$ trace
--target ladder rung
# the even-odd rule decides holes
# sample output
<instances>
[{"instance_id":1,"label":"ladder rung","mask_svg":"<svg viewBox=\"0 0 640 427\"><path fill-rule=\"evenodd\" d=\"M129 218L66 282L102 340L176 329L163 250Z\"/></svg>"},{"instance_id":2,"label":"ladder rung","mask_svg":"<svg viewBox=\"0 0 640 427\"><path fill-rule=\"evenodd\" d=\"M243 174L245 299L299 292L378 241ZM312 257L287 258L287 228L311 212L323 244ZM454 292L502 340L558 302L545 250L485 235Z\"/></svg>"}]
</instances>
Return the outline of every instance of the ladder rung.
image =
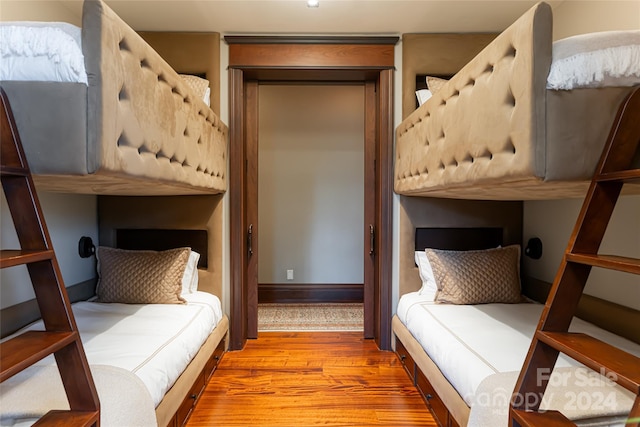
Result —
<instances>
[{"instance_id":1,"label":"ladder rung","mask_svg":"<svg viewBox=\"0 0 640 427\"><path fill-rule=\"evenodd\" d=\"M599 182L612 181L621 181L627 183L636 181L640 181L640 169L633 169L621 171L604 173L597 176L596 180Z\"/></svg>"},{"instance_id":2,"label":"ladder rung","mask_svg":"<svg viewBox=\"0 0 640 427\"><path fill-rule=\"evenodd\" d=\"M566 333L558 332L536 331L536 338L601 374L605 374L608 378L637 395L640 394L640 358L583 333Z\"/></svg>"},{"instance_id":3,"label":"ladder rung","mask_svg":"<svg viewBox=\"0 0 640 427\"><path fill-rule=\"evenodd\" d=\"M631 258L612 255L598 255L574 253L567 253L566 256L567 261L577 263L614 270L635 274L640 274L640 259Z\"/></svg>"},{"instance_id":4,"label":"ladder rung","mask_svg":"<svg viewBox=\"0 0 640 427\"><path fill-rule=\"evenodd\" d=\"M14 266L26 264L53 259L54 255L53 250L0 250L0 268L6 268Z\"/></svg>"},{"instance_id":5,"label":"ladder rung","mask_svg":"<svg viewBox=\"0 0 640 427\"><path fill-rule=\"evenodd\" d=\"M510 410L514 420L523 427L536 427L543 426L547 427L566 426L576 426L573 422L568 419L561 413L557 411L552 411L536 412L514 409Z\"/></svg>"},{"instance_id":6,"label":"ladder rung","mask_svg":"<svg viewBox=\"0 0 640 427\"><path fill-rule=\"evenodd\" d=\"M99 419L99 412L87 411L72 411L54 410L47 413L36 422L32 426L90 426L96 424Z\"/></svg>"},{"instance_id":7,"label":"ladder rung","mask_svg":"<svg viewBox=\"0 0 640 427\"><path fill-rule=\"evenodd\" d=\"M75 341L79 341L79 335L76 331L62 332L28 331L27 332L0 344L0 382L2 382L26 368L32 365L45 357L61 349Z\"/></svg>"},{"instance_id":8,"label":"ladder rung","mask_svg":"<svg viewBox=\"0 0 640 427\"><path fill-rule=\"evenodd\" d=\"M12 176L25 177L29 175L29 170L25 168L17 166L10 166L0 165L0 176L4 176L2 177L8 176L8 177Z\"/></svg>"}]
</instances>

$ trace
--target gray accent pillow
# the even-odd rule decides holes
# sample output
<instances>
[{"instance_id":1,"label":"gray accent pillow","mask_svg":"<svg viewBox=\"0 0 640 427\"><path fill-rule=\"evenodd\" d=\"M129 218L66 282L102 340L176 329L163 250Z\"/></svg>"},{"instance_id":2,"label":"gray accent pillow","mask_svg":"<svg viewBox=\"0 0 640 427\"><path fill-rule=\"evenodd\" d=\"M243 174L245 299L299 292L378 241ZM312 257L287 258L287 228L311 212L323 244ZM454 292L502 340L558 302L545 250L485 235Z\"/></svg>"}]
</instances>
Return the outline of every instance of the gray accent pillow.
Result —
<instances>
[{"instance_id":1,"label":"gray accent pillow","mask_svg":"<svg viewBox=\"0 0 640 427\"><path fill-rule=\"evenodd\" d=\"M455 304L512 303L522 302L520 278L520 248L517 244L505 247L484 250L466 251L457 251L430 249L426 249L426 253L432 268L438 289L435 302Z\"/></svg>"},{"instance_id":2,"label":"gray accent pillow","mask_svg":"<svg viewBox=\"0 0 640 427\"><path fill-rule=\"evenodd\" d=\"M97 301L105 303L156 304L183 304L187 302L180 296L182 288L182 279L190 252L190 248L180 248L163 251L136 251L117 249L106 247L99 247L97 251L98 269Z\"/></svg>"}]
</instances>

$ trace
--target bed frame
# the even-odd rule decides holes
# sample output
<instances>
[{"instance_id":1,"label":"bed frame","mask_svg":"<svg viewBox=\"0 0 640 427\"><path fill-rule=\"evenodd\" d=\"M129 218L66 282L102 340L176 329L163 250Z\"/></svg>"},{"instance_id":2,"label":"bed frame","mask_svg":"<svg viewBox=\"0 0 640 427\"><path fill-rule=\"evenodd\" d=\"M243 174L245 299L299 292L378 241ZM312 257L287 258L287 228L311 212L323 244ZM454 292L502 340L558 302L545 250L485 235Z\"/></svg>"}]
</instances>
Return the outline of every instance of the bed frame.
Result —
<instances>
[{"instance_id":1,"label":"bed frame","mask_svg":"<svg viewBox=\"0 0 640 427\"><path fill-rule=\"evenodd\" d=\"M538 3L499 35L452 77L439 92L407 117L396 129L395 192L402 195L495 200L518 200L581 197L585 193L619 105L632 88L618 87L564 91L546 90L546 83L551 63L552 35L552 13L549 4Z\"/></svg>"},{"instance_id":2,"label":"bed frame","mask_svg":"<svg viewBox=\"0 0 640 427\"><path fill-rule=\"evenodd\" d=\"M455 389L444 376L437 366L429 357L418 342L395 315L392 321L392 328L396 338L396 352L407 372L424 399L428 407L440 425L445 426L465 426L468 421L470 409ZM498 227L465 228L457 227L455 228L415 228L415 250L423 250L427 247L431 248L451 250L473 250L493 248L504 243L503 228Z\"/></svg>"},{"instance_id":3,"label":"bed frame","mask_svg":"<svg viewBox=\"0 0 640 427\"><path fill-rule=\"evenodd\" d=\"M107 4L100 0L84 0L82 23L82 44L89 84L75 83L5 81L0 83L9 97L35 182L40 189L71 193L141 195L215 194L226 191L226 157L228 128L179 76L177 72L139 35L121 19ZM219 51L203 51L207 62L219 64ZM199 44L191 49L201 49L209 44Z\"/></svg>"},{"instance_id":4,"label":"bed frame","mask_svg":"<svg viewBox=\"0 0 640 427\"><path fill-rule=\"evenodd\" d=\"M181 426L186 422L227 348L226 341L229 324L226 314L218 325L212 332L199 351L156 408L157 421L159 426ZM199 278L204 279L204 283L199 284L199 290L209 289L209 285L202 272L207 270L209 254L208 237L208 230L204 229L195 230L185 229L157 229L117 228L115 232L115 247L123 249L138 250L165 250L177 247L189 247L201 254L201 260L198 265ZM221 299L221 294L217 294Z\"/></svg>"},{"instance_id":5,"label":"bed frame","mask_svg":"<svg viewBox=\"0 0 640 427\"><path fill-rule=\"evenodd\" d=\"M418 342L395 314L392 321L392 329L395 336L395 350L405 369L438 423L443 426L466 426L469 420L470 408ZM427 247L439 249L456 250L468 250L492 248L500 244L510 244L510 238L506 237L507 227L468 227L444 227L415 228L415 250L423 250ZM640 312L635 310L602 300L585 294L579 304L578 317L640 344L640 336L635 325L640 324ZM523 293L540 302L545 303L548 284L526 278L523 282ZM411 289L404 288L402 293L418 290L420 285L419 278ZM413 276L419 277L416 267Z\"/></svg>"}]
</instances>

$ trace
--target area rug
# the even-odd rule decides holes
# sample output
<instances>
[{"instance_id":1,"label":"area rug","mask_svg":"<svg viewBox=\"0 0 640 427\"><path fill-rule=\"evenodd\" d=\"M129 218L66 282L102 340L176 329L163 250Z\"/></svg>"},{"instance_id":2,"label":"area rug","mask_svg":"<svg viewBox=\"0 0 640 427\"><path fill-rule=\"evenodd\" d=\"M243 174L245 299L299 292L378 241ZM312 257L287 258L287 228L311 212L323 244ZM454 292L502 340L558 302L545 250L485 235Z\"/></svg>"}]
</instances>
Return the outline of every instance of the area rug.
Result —
<instances>
[{"instance_id":1,"label":"area rug","mask_svg":"<svg viewBox=\"0 0 640 427\"><path fill-rule=\"evenodd\" d=\"M338 304L316 303L318 304L258 304L258 331L363 331L363 304L342 303Z\"/></svg>"}]
</instances>

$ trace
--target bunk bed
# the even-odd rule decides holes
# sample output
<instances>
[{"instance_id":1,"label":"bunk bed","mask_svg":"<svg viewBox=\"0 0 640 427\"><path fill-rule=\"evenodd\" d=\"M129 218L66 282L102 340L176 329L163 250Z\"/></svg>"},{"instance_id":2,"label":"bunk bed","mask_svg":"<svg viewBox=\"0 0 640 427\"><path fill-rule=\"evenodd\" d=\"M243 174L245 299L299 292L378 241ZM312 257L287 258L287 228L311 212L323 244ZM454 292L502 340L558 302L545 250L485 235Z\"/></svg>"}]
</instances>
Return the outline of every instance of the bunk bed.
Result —
<instances>
[{"instance_id":1,"label":"bunk bed","mask_svg":"<svg viewBox=\"0 0 640 427\"><path fill-rule=\"evenodd\" d=\"M396 351L440 425L496 426L508 424L509 401L536 327L543 305L520 296L519 263L519 245L502 246L503 229L494 227L477 228L420 228L416 230L416 242L414 274L420 278L420 287L404 293L400 300L392 324L396 340ZM603 377L589 373L574 361L565 357L557 364L547 392L551 397L543 403L542 409L574 409L567 414L583 425L623 425L633 402L633 396ZM443 280L443 267L448 278L460 277L455 270L474 271L475 277L465 276L465 284L474 283L470 288L487 287L488 291L480 300L451 301L451 294L443 296L450 303L439 302L443 297L437 296L438 282ZM640 355L640 344L575 318L570 330L585 332L632 354ZM629 321L635 326L640 319L640 313L636 312ZM490 294L500 287L516 291ZM424 262L434 258L441 260L434 263ZM583 399L579 405L572 397Z\"/></svg>"},{"instance_id":2,"label":"bunk bed","mask_svg":"<svg viewBox=\"0 0 640 427\"><path fill-rule=\"evenodd\" d=\"M207 282L206 268L197 268L201 254L186 247L163 250L130 250L102 247L97 250L99 278L96 297L71 304L101 404L101 426L137 425L183 425L226 350L228 319L223 313L220 298L209 292L211 284ZM1 383L0 390L3 404L0 413L0 425L12 425L39 418L50 410L68 408L54 359L50 356ZM42 321L37 321L16 333L43 330ZM155 230L162 235L167 230Z\"/></svg>"},{"instance_id":3,"label":"bunk bed","mask_svg":"<svg viewBox=\"0 0 640 427\"><path fill-rule=\"evenodd\" d=\"M149 195L216 194L226 190L226 157L228 128L208 105L209 99L219 99L219 94L207 95L208 84L199 76L180 76L152 47L101 0L86 0L83 5L82 28L62 23L3 22L3 69L0 83L11 101L17 126L38 188L51 191L98 194Z\"/></svg>"},{"instance_id":4,"label":"bunk bed","mask_svg":"<svg viewBox=\"0 0 640 427\"><path fill-rule=\"evenodd\" d=\"M395 192L402 195L495 200L516 200L579 197L584 195L619 105L635 84L640 84L640 71L637 66L640 31L598 33L572 37L552 43L552 9L545 3L538 3L500 34L447 81L397 127L394 181ZM590 64L583 59L604 52L614 52L619 61L605 66L596 59Z\"/></svg>"}]
</instances>

